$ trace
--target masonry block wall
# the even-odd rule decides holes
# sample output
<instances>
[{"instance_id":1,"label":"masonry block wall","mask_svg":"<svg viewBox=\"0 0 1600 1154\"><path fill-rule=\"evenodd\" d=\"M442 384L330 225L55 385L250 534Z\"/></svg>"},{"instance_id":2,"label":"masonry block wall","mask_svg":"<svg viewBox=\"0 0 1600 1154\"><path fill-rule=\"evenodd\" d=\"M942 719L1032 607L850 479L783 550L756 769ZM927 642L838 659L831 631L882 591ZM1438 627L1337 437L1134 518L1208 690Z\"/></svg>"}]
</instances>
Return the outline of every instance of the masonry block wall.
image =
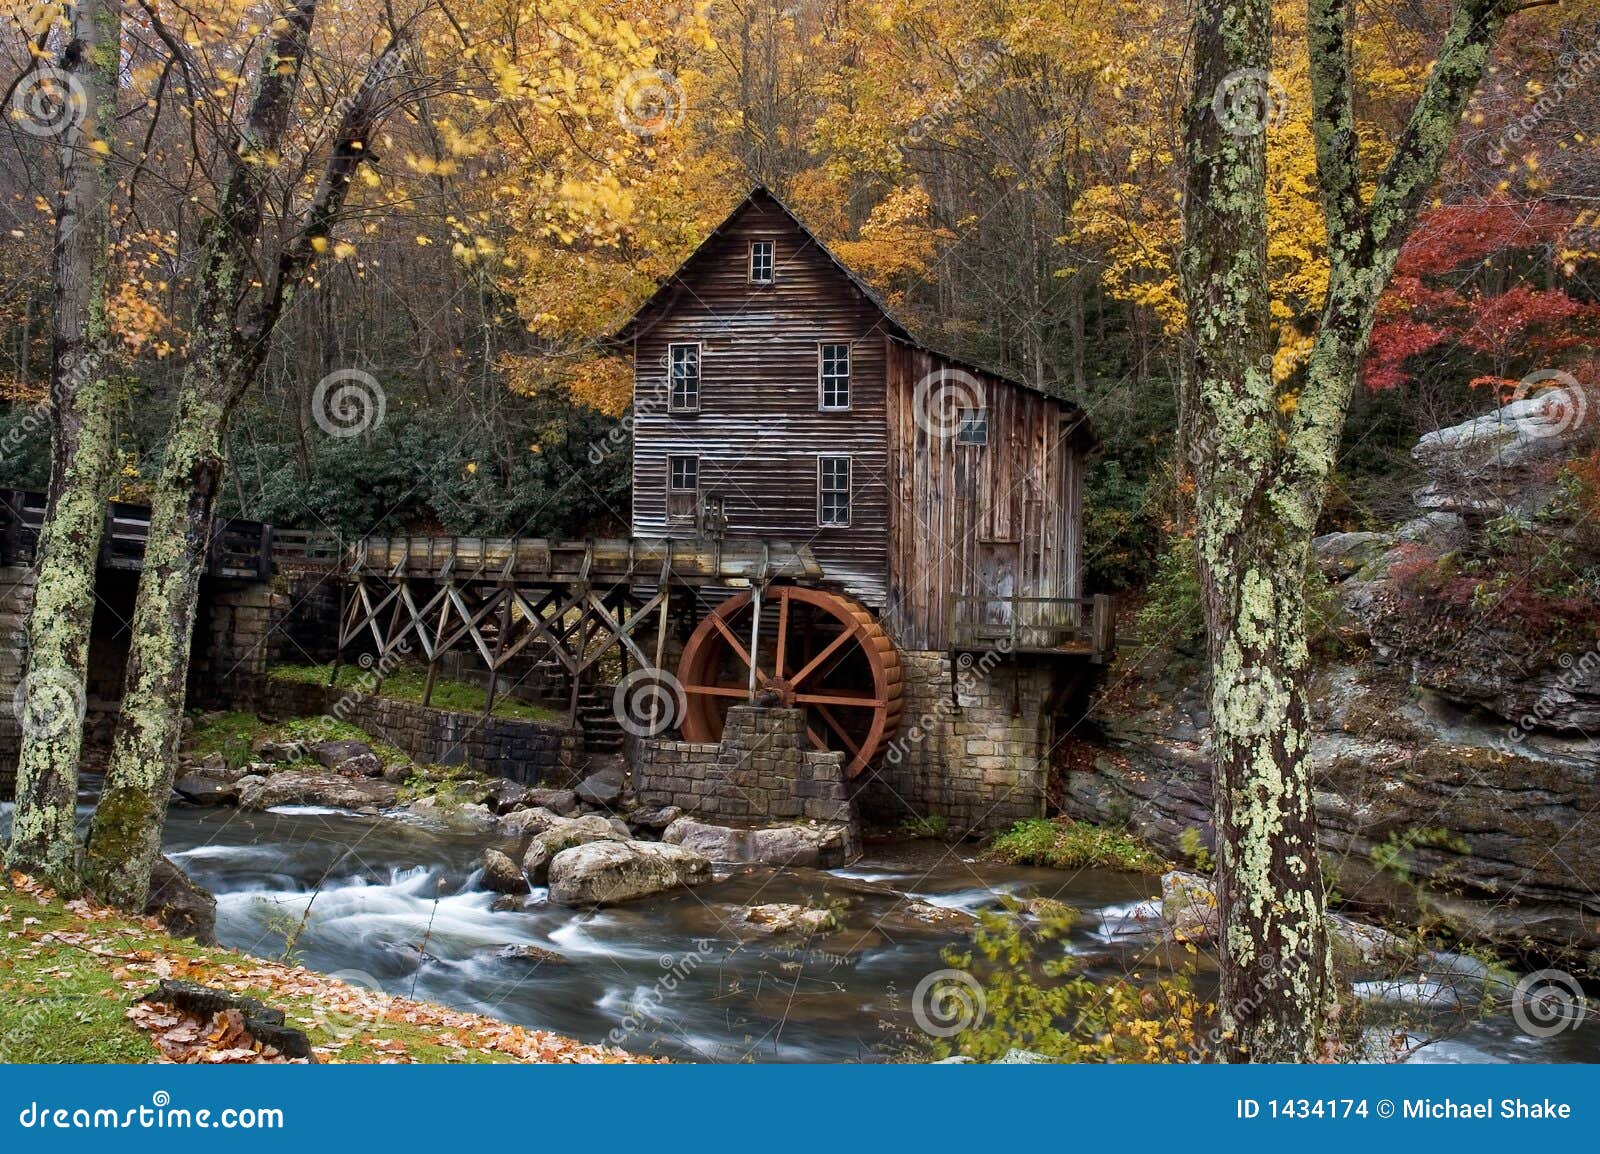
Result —
<instances>
[{"instance_id":1,"label":"masonry block wall","mask_svg":"<svg viewBox=\"0 0 1600 1154\"><path fill-rule=\"evenodd\" d=\"M266 674L278 644L278 630L289 611L290 597L267 582L218 582L209 589L204 612L192 644L190 701L199 707L257 710L266 693Z\"/></svg>"},{"instance_id":2,"label":"masonry block wall","mask_svg":"<svg viewBox=\"0 0 1600 1154\"><path fill-rule=\"evenodd\" d=\"M804 732L804 715L800 710L743 705L730 708L721 744L661 741L642 741L633 774L634 791L641 803L648 806L676 805L697 816L737 824L757 824L800 819L851 824L854 819L842 753L812 750Z\"/></svg>"},{"instance_id":3,"label":"masonry block wall","mask_svg":"<svg viewBox=\"0 0 1600 1154\"><path fill-rule=\"evenodd\" d=\"M34 572L26 566L0 566L0 800L11 800L15 791L15 770L20 749L21 729L15 706L15 699L24 674L27 649L27 619L33 605Z\"/></svg>"},{"instance_id":4,"label":"masonry block wall","mask_svg":"<svg viewBox=\"0 0 1600 1154\"><path fill-rule=\"evenodd\" d=\"M958 705L951 701L951 661L949 653L900 650L905 675L902 729L876 767L860 776L858 800L864 816L890 827L916 819L941 818L957 833L983 833L1005 830L1019 820L1044 815L1050 769L1051 711L1058 693L1058 669L1051 664L1014 664L994 656L962 655L955 668Z\"/></svg>"},{"instance_id":5,"label":"masonry block wall","mask_svg":"<svg viewBox=\"0 0 1600 1154\"><path fill-rule=\"evenodd\" d=\"M582 777L587 764L581 737L563 725L445 710L375 696L348 689L334 689L297 682L269 681L261 712L270 719L324 715L353 724L425 764L458 765L527 784L567 787Z\"/></svg>"}]
</instances>

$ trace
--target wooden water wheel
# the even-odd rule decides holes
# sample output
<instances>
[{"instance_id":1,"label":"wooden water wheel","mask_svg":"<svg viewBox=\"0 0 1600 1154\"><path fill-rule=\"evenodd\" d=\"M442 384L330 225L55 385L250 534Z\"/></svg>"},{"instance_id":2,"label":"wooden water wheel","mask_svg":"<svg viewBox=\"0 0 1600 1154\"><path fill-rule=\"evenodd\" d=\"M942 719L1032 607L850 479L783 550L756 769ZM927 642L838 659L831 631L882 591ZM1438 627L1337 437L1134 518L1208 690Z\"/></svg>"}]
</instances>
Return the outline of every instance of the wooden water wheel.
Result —
<instances>
[{"instance_id":1,"label":"wooden water wheel","mask_svg":"<svg viewBox=\"0 0 1600 1154\"><path fill-rule=\"evenodd\" d=\"M846 756L846 773L853 777L871 764L897 730L902 710L903 669L893 644L869 610L845 595L797 586L771 586L762 597L757 627L753 594L743 593L721 604L700 622L685 647L678 673L687 700L681 731L685 741L710 742L720 740L728 707L749 699L752 635L756 638L755 664L757 700L804 709L808 736L817 749L842 751Z\"/></svg>"}]
</instances>

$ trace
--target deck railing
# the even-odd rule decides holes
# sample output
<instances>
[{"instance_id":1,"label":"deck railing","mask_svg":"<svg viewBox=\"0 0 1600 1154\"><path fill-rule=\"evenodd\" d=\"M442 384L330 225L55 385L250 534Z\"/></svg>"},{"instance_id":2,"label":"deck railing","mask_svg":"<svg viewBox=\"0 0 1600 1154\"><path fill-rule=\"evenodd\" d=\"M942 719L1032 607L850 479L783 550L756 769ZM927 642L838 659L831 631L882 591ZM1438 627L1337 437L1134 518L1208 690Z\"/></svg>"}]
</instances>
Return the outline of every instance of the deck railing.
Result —
<instances>
[{"instance_id":1,"label":"deck railing","mask_svg":"<svg viewBox=\"0 0 1600 1154\"><path fill-rule=\"evenodd\" d=\"M272 526L252 520L216 518L208 550L207 572L215 576L266 581L272 574ZM26 490L0 489L0 560L7 564L25 564L33 560L46 507L46 494ZM150 529L150 509L146 506L114 501L108 502L100 549L100 567L111 569L141 569Z\"/></svg>"},{"instance_id":2,"label":"deck railing","mask_svg":"<svg viewBox=\"0 0 1600 1154\"><path fill-rule=\"evenodd\" d=\"M952 594L948 596L946 617L952 649L967 651L1000 650L1007 652L1086 657L1097 664L1110 658L1115 649L1114 601L1110 595L1098 594L1084 598L1072 598L1007 595Z\"/></svg>"}]
</instances>

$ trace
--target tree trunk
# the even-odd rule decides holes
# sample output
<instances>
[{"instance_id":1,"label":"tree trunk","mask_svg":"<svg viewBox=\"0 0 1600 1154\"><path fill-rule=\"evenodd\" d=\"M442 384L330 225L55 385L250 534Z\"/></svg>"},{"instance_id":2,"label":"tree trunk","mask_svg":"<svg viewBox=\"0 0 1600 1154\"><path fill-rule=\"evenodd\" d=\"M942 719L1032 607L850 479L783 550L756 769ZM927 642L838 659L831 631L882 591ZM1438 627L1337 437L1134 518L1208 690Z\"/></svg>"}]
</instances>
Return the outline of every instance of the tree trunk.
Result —
<instances>
[{"instance_id":1,"label":"tree trunk","mask_svg":"<svg viewBox=\"0 0 1600 1154\"><path fill-rule=\"evenodd\" d=\"M110 386L105 372L110 340L105 305L110 229L109 200L114 184L98 146L115 124L121 21L118 0L88 0L72 8L72 37L59 63L83 89L81 113L61 129L61 183L52 256L53 314L51 381L52 467L45 514L36 552L34 604L28 620L28 667L23 686L16 800L7 867L38 875L62 892L75 892L75 810L97 562L113 469L114 443Z\"/></svg>"},{"instance_id":2,"label":"tree trunk","mask_svg":"<svg viewBox=\"0 0 1600 1154\"><path fill-rule=\"evenodd\" d=\"M1266 133L1273 96L1269 0L1198 0L1194 83L1185 123L1186 175L1182 267L1191 342L1182 400L1196 483L1198 556L1209 639L1215 755L1215 803L1222 952L1219 998L1223 1061L1310 1061L1322 1056L1332 988L1313 806L1306 686L1308 670L1303 579L1354 384L1379 300L1419 206L1437 177L1467 101L1486 68L1490 45L1512 5L1502 0L1466 0L1457 8L1427 82L1366 208L1353 112L1348 0L1308 0L1308 42L1318 174L1328 237L1329 285L1299 405L1281 407L1271 372L1270 288L1266 263Z\"/></svg>"},{"instance_id":3,"label":"tree trunk","mask_svg":"<svg viewBox=\"0 0 1600 1154\"><path fill-rule=\"evenodd\" d=\"M159 856L167 802L174 778L185 703L190 644L223 464L222 450L227 408L211 395L216 380L227 380L230 367L213 351L197 350L184 374L163 465L153 493L150 528L132 626L123 700L104 789L93 816L85 853L84 874L99 897L128 910L144 908L153 864Z\"/></svg>"},{"instance_id":4,"label":"tree trunk","mask_svg":"<svg viewBox=\"0 0 1600 1154\"><path fill-rule=\"evenodd\" d=\"M1280 420L1271 373L1270 285L1267 277L1266 126L1250 132L1215 110L1216 94L1251 76L1265 77L1270 61L1270 8L1267 0L1201 0L1197 14L1195 82L1184 131L1189 164L1185 191L1183 268L1193 343L1184 394L1185 424L1193 438L1197 496L1197 539L1212 677L1218 894L1222 922L1219 1002L1223 1061L1309 1061L1317 1051L1328 988L1329 959L1323 921L1323 884L1317 857L1305 689L1307 665L1302 584L1310 537L1280 523L1270 501Z\"/></svg>"},{"instance_id":5,"label":"tree trunk","mask_svg":"<svg viewBox=\"0 0 1600 1154\"><path fill-rule=\"evenodd\" d=\"M159 849L180 739L192 634L224 462L223 452L229 414L262 368L281 312L339 217L352 179L365 157L376 114L376 92L398 58L399 42L393 40L374 62L340 120L324 174L300 230L269 263L260 261L257 249L265 190L258 155L276 153L288 120L315 11L315 0L301 0L281 28L273 52L265 59L244 132L199 264L197 321L153 501L150 533L135 611L124 696L104 790L90 826L84 873L99 896L125 909L142 909ZM273 267L269 280L246 306L236 292L263 262Z\"/></svg>"}]
</instances>

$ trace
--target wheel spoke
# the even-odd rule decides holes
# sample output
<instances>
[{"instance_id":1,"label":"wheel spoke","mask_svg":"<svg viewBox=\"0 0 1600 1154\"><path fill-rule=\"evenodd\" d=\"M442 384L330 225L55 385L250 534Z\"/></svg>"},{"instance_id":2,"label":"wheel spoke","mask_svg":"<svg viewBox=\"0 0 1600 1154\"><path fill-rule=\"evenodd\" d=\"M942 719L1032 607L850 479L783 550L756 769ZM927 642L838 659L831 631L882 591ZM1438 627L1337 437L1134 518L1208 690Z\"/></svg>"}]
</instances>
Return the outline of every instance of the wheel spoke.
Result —
<instances>
[{"instance_id":1,"label":"wheel spoke","mask_svg":"<svg viewBox=\"0 0 1600 1154\"><path fill-rule=\"evenodd\" d=\"M800 671L792 679L791 684L797 687L820 666L823 662L852 638L851 632L846 628L819 653Z\"/></svg>"},{"instance_id":2,"label":"wheel spoke","mask_svg":"<svg viewBox=\"0 0 1600 1154\"><path fill-rule=\"evenodd\" d=\"M856 695L837 690L819 693L796 693L795 700L800 703L818 705L831 705L862 708L876 708L886 704L883 700L870 694Z\"/></svg>"},{"instance_id":3,"label":"wheel spoke","mask_svg":"<svg viewBox=\"0 0 1600 1154\"><path fill-rule=\"evenodd\" d=\"M779 587L780 606L776 640L774 677L781 679L784 675L789 614L791 603L787 587Z\"/></svg>"},{"instance_id":4,"label":"wheel spoke","mask_svg":"<svg viewBox=\"0 0 1600 1154\"><path fill-rule=\"evenodd\" d=\"M723 685L705 686L685 683L682 687L686 693L712 696L736 698L748 698L748 689L744 686L727 686Z\"/></svg>"},{"instance_id":5,"label":"wheel spoke","mask_svg":"<svg viewBox=\"0 0 1600 1154\"><path fill-rule=\"evenodd\" d=\"M816 708L818 713L840 738L847 747L853 758L860 756L860 747L850 734L825 706L818 704Z\"/></svg>"}]
</instances>

